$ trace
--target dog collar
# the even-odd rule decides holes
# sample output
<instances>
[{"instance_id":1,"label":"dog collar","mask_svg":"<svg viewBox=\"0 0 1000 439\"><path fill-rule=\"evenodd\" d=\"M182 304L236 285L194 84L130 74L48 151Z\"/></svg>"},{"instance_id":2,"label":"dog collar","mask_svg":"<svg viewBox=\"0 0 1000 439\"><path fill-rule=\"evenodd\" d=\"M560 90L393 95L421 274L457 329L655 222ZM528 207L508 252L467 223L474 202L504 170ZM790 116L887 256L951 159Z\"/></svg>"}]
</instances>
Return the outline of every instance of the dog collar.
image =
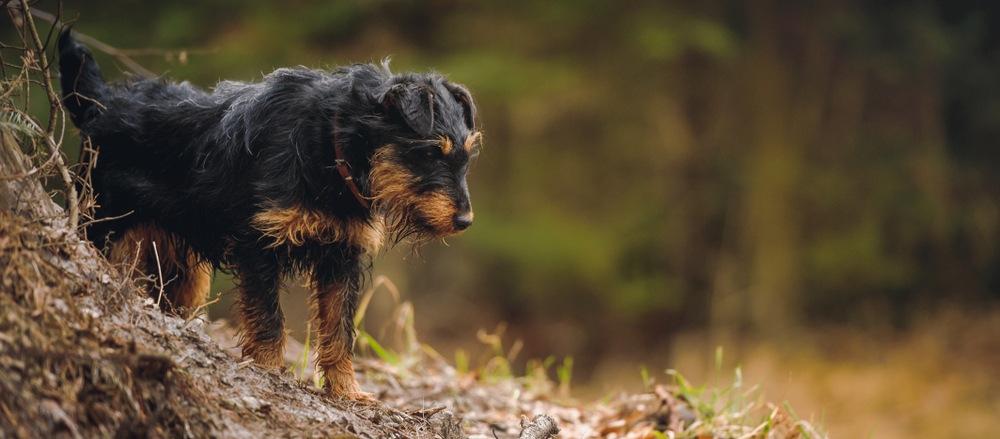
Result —
<instances>
[{"instance_id":1,"label":"dog collar","mask_svg":"<svg viewBox=\"0 0 1000 439\"><path fill-rule=\"evenodd\" d=\"M338 137L337 116L333 117L333 142L336 156L335 163L339 173L348 188L354 196L365 209L371 208L369 202L361 193L350 173L349 166L345 159Z\"/></svg>"}]
</instances>

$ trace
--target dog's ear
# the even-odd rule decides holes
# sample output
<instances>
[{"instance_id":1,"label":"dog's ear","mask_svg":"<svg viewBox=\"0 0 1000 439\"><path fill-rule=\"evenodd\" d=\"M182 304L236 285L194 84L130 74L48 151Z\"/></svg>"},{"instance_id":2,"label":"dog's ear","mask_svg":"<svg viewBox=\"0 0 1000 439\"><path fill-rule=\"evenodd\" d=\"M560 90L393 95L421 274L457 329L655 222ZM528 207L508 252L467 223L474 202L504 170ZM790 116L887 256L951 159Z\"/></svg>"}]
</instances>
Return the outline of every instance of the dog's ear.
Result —
<instances>
[{"instance_id":1,"label":"dog's ear","mask_svg":"<svg viewBox=\"0 0 1000 439\"><path fill-rule=\"evenodd\" d=\"M402 83L391 86L382 96L381 103L390 113L395 112L415 131L422 136L428 137L432 135L434 121L433 92L425 86L412 83Z\"/></svg>"},{"instance_id":2,"label":"dog's ear","mask_svg":"<svg viewBox=\"0 0 1000 439\"><path fill-rule=\"evenodd\" d=\"M475 131L475 106L472 99L471 94L466 88L460 85L449 83L445 83L446 87L456 100L458 102L462 105L464 114L464 120L467 126L470 131Z\"/></svg>"}]
</instances>

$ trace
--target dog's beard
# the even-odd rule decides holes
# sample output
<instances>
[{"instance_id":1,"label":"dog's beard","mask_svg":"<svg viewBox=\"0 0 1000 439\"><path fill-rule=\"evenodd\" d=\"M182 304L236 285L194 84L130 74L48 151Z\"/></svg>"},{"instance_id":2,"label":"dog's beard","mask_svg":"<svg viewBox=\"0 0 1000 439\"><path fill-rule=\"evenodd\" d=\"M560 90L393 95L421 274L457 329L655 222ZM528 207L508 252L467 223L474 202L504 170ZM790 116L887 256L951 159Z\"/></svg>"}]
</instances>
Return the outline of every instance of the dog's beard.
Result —
<instances>
[{"instance_id":1,"label":"dog's beard","mask_svg":"<svg viewBox=\"0 0 1000 439\"><path fill-rule=\"evenodd\" d=\"M451 197L438 191L415 192L414 187L415 176L400 165L400 156L391 148L382 148L372 157L372 169L369 176L373 208L383 216L386 227L386 234L393 245L405 241L417 246L431 240L460 234L455 228L453 219L457 211Z\"/></svg>"}]
</instances>

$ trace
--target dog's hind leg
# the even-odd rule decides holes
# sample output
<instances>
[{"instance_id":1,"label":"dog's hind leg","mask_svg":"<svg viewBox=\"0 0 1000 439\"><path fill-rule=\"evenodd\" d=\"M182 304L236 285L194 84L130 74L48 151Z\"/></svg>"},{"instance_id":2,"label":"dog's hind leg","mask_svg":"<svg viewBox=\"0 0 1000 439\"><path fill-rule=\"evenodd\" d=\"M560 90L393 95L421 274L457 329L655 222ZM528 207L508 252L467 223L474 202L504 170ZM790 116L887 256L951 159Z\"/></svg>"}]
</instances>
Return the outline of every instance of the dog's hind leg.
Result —
<instances>
[{"instance_id":1,"label":"dog's hind leg","mask_svg":"<svg viewBox=\"0 0 1000 439\"><path fill-rule=\"evenodd\" d=\"M253 359L256 364L268 368L277 368L284 364L283 356L285 343L284 317L279 304L279 292L282 272L276 256L271 252L249 248L238 252L239 258L236 265L237 283L240 292L237 305L237 317L239 324L239 341L243 357Z\"/></svg>"},{"instance_id":2,"label":"dog's hind leg","mask_svg":"<svg viewBox=\"0 0 1000 439\"><path fill-rule=\"evenodd\" d=\"M355 378L352 360L355 335L354 318L358 303L361 273L358 254L348 255L353 251L347 250L342 253L346 258L328 257L326 263L316 264L311 275L311 290L310 304L312 311L312 324L316 328L318 344L317 353L317 365L324 373L326 389L336 395L358 400L366 400L375 399L372 395L362 391Z\"/></svg>"},{"instance_id":3,"label":"dog's hind leg","mask_svg":"<svg viewBox=\"0 0 1000 439\"><path fill-rule=\"evenodd\" d=\"M110 251L109 260L137 279L153 279L144 285L150 295L160 306L162 310L178 313L188 313L204 302L209 290L211 279L211 265L205 262L199 261L193 250L175 235L152 223L141 223L124 231L121 236L114 239Z\"/></svg>"},{"instance_id":4,"label":"dog's hind leg","mask_svg":"<svg viewBox=\"0 0 1000 439\"><path fill-rule=\"evenodd\" d=\"M189 313L195 310L204 303L210 291L212 276L212 265L207 262L199 261L194 253L189 250L173 284L169 285L167 291L170 304L176 310L184 310ZM180 258L176 261L181 262Z\"/></svg>"}]
</instances>

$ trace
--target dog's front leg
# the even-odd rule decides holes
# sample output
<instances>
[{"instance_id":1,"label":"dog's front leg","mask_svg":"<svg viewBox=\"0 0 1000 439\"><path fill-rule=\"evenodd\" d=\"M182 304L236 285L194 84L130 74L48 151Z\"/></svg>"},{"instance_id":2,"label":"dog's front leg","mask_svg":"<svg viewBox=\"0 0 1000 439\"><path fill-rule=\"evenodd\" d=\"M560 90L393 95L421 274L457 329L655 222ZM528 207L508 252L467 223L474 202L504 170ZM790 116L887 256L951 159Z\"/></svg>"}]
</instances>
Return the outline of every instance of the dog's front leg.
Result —
<instances>
[{"instance_id":1,"label":"dog's front leg","mask_svg":"<svg viewBox=\"0 0 1000 439\"><path fill-rule=\"evenodd\" d=\"M314 267L311 280L312 294L310 301L312 312L312 323L317 332L317 367L325 373L325 388L333 394L356 400L373 400L373 395L362 391L355 377L352 360L355 335L353 320L357 309L361 277L363 268L361 264L362 251L358 249L344 249L335 251Z\"/></svg>"},{"instance_id":2,"label":"dog's front leg","mask_svg":"<svg viewBox=\"0 0 1000 439\"><path fill-rule=\"evenodd\" d=\"M279 305L279 291L282 273L277 258L271 252L254 249L242 251L237 264L237 281L240 293L237 305L237 315L239 323L240 344L244 358L251 358L257 364L267 368L276 368L284 365L283 358L285 339L284 317Z\"/></svg>"}]
</instances>

